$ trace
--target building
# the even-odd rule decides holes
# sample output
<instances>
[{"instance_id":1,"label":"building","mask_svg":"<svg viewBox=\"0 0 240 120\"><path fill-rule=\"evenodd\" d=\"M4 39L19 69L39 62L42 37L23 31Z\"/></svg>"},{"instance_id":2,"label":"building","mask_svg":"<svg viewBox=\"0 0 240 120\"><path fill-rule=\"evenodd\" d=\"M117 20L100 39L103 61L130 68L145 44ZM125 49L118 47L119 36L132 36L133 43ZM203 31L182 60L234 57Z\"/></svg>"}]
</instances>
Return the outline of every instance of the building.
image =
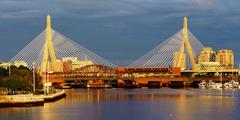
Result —
<instances>
[{"instance_id":1,"label":"building","mask_svg":"<svg viewBox=\"0 0 240 120\"><path fill-rule=\"evenodd\" d=\"M225 66L228 67L234 66L234 52L232 50L222 49L223 50L218 50L216 53L216 62L219 62L220 64Z\"/></svg>"},{"instance_id":2,"label":"building","mask_svg":"<svg viewBox=\"0 0 240 120\"><path fill-rule=\"evenodd\" d=\"M87 60L78 60L77 57L66 57L62 59L62 61L66 66L67 62L66 64L67 61L70 66L68 67L72 70L76 70L75 69L83 67L87 65L93 65L94 63L90 60L85 59Z\"/></svg>"},{"instance_id":3,"label":"building","mask_svg":"<svg viewBox=\"0 0 240 120\"><path fill-rule=\"evenodd\" d=\"M218 62L202 62L201 64L197 64L197 68L199 68L196 70L202 70L213 71L220 70L222 67L220 63Z\"/></svg>"},{"instance_id":4,"label":"building","mask_svg":"<svg viewBox=\"0 0 240 120\"><path fill-rule=\"evenodd\" d=\"M0 62L0 67L7 69L10 65L10 63L4 62Z\"/></svg>"},{"instance_id":5,"label":"building","mask_svg":"<svg viewBox=\"0 0 240 120\"><path fill-rule=\"evenodd\" d=\"M208 47L204 47L200 53L198 57L198 64L200 64L208 62L215 62L216 60L216 52L211 49L213 48Z\"/></svg>"},{"instance_id":6,"label":"building","mask_svg":"<svg viewBox=\"0 0 240 120\"><path fill-rule=\"evenodd\" d=\"M80 60L72 62L72 69L75 70L75 69L83 67L87 65L93 65L93 62L89 60L83 60L81 61Z\"/></svg>"},{"instance_id":7,"label":"building","mask_svg":"<svg viewBox=\"0 0 240 120\"><path fill-rule=\"evenodd\" d=\"M68 61L69 61L73 62L78 60L77 57L63 57L62 60L63 62Z\"/></svg>"},{"instance_id":8,"label":"building","mask_svg":"<svg viewBox=\"0 0 240 120\"><path fill-rule=\"evenodd\" d=\"M21 66L28 67L28 65L25 61L19 60L14 62L14 66L18 67Z\"/></svg>"}]
</instances>

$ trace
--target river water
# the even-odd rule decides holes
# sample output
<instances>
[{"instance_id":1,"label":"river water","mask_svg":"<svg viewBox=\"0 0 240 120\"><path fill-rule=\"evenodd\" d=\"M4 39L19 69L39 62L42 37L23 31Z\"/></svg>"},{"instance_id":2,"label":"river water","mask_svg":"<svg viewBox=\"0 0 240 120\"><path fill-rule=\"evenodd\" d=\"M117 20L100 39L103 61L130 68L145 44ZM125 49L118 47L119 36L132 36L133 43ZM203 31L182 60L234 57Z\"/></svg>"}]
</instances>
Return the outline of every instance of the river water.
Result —
<instances>
[{"instance_id":1,"label":"river water","mask_svg":"<svg viewBox=\"0 0 240 120\"><path fill-rule=\"evenodd\" d=\"M206 90L196 89L168 89L170 88L152 89L142 88L140 89L94 89L90 90L84 89L76 89L66 90L67 94L67 97L58 101L51 103L47 103L43 106L39 107L7 108L0 108L0 120L240 120L240 90L212 90L204 89Z\"/></svg>"}]
</instances>

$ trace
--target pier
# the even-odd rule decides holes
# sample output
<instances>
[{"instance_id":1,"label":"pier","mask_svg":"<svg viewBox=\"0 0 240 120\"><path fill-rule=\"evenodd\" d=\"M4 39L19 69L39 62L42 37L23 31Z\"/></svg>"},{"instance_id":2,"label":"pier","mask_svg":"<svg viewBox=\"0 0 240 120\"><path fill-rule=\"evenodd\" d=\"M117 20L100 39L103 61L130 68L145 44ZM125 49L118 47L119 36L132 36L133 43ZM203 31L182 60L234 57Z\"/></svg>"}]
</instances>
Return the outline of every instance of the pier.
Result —
<instances>
[{"instance_id":1,"label":"pier","mask_svg":"<svg viewBox=\"0 0 240 120\"><path fill-rule=\"evenodd\" d=\"M1 95L0 98L0 107L26 107L39 106L43 106L45 102L53 102L60 99L65 97L66 95L65 91L61 90L62 91L58 91L58 92L46 95L35 95L31 94L11 95Z\"/></svg>"}]
</instances>

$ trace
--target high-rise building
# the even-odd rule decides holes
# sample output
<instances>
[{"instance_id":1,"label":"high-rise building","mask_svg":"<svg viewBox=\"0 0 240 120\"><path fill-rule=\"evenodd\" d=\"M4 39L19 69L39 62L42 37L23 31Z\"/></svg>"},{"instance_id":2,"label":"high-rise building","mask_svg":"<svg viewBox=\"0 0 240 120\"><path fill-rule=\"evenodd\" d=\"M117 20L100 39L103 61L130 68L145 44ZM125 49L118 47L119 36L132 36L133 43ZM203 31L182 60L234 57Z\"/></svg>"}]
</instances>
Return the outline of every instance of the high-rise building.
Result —
<instances>
[{"instance_id":1,"label":"high-rise building","mask_svg":"<svg viewBox=\"0 0 240 120\"><path fill-rule=\"evenodd\" d=\"M201 64L207 62L215 62L216 60L216 52L211 49L213 48L208 47L204 47L200 53L198 57L198 63Z\"/></svg>"},{"instance_id":2,"label":"high-rise building","mask_svg":"<svg viewBox=\"0 0 240 120\"><path fill-rule=\"evenodd\" d=\"M217 51L216 56L216 61L220 63L221 65L228 66L234 66L234 52L231 50L224 49Z\"/></svg>"}]
</instances>

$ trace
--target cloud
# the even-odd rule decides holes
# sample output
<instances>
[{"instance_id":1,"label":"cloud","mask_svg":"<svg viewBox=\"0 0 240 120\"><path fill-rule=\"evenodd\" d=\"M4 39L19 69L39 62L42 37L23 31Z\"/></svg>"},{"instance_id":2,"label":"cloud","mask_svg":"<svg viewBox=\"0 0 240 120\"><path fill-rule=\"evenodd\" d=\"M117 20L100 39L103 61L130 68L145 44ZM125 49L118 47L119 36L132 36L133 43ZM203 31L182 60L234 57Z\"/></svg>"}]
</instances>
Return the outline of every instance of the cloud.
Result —
<instances>
[{"instance_id":1,"label":"cloud","mask_svg":"<svg viewBox=\"0 0 240 120\"><path fill-rule=\"evenodd\" d=\"M193 10L193 11L205 9L213 7L215 4L215 0L191 0L193 1L185 0L174 0L170 1L160 0L50 0L52 1L46 0L20 0L22 1L16 0L2 0L0 3L0 18L22 18L37 17L49 13L56 14L62 16L66 15L78 17L81 16L86 19L108 17L140 15L145 14L151 14L151 12L157 11L162 12L160 11L165 11L165 15L172 13L176 13ZM164 15L164 12L160 13Z\"/></svg>"},{"instance_id":2,"label":"cloud","mask_svg":"<svg viewBox=\"0 0 240 120\"><path fill-rule=\"evenodd\" d=\"M192 3L195 7L197 7L201 9L212 9L216 7L217 3L217 1L215 0L193 0Z\"/></svg>"}]
</instances>

